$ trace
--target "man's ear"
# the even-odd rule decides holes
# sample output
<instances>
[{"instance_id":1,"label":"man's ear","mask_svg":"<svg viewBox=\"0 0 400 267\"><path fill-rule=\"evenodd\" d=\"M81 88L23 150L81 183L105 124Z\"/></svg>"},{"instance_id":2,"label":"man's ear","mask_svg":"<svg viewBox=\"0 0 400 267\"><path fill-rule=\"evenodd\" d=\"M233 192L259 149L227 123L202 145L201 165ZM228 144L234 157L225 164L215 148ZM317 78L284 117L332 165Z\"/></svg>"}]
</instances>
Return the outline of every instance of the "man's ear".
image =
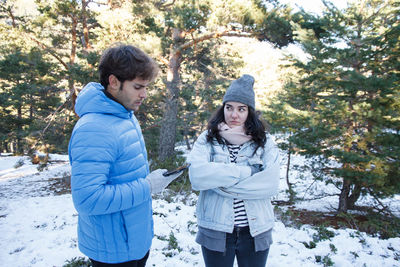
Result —
<instances>
[{"instance_id":1,"label":"man's ear","mask_svg":"<svg viewBox=\"0 0 400 267\"><path fill-rule=\"evenodd\" d=\"M114 91L119 90L120 86L120 82L116 76L112 74L110 76L109 74L108 80L109 78L109 83L107 89L107 91Z\"/></svg>"}]
</instances>

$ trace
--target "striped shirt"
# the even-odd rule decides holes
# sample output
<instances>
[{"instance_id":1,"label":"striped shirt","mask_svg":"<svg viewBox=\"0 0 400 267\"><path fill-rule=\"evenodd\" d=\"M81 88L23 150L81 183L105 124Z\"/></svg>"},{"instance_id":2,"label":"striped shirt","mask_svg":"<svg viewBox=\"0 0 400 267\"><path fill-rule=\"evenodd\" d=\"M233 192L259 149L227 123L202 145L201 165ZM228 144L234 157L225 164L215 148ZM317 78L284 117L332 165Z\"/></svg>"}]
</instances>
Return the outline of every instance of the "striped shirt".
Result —
<instances>
[{"instance_id":1,"label":"striped shirt","mask_svg":"<svg viewBox=\"0 0 400 267\"><path fill-rule=\"evenodd\" d=\"M245 227L249 225L243 200L238 199L234 199L234 206L233 204L234 212L234 225L237 227ZM228 145L228 149L230 154L230 162L232 163L236 163L238 153L241 147L241 145Z\"/></svg>"}]
</instances>

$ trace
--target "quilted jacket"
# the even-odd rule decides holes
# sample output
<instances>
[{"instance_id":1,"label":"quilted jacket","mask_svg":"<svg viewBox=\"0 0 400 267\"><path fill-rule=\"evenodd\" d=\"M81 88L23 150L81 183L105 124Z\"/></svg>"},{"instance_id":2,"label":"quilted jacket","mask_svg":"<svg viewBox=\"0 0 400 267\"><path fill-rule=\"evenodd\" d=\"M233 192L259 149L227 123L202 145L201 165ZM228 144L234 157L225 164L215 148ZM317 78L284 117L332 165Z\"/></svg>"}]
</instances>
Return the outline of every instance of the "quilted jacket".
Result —
<instances>
[{"instance_id":1,"label":"quilted jacket","mask_svg":"<svg viewBox=\"0 0 400 267\"><path fill-rule=\"evenodd\" d=\"M150 248L153 235L153 228L151 194L149 185L145 178L149 172L147 154L144 141L139 124L133 113L105 95L103 85L96 83L90 83L82 90L77 99L75 109L80 118L74 128L69 145L69 158L72 170L71 179L72 198L75 207L78 212L78 237L79 249L87 256L97 261L108 263L119 263L143 258Z\"/></svg>"}]
</instances>

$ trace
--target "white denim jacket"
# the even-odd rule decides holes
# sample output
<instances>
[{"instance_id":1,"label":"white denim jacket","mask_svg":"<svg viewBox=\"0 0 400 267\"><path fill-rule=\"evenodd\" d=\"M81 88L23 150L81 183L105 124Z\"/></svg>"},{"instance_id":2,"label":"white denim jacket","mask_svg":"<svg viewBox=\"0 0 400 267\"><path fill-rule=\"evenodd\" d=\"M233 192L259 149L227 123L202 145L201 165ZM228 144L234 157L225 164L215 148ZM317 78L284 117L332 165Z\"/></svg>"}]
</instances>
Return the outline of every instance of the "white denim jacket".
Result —
<instances>
[{"instance_id":1,"label":"white denim jacket","mask_svg":"<svg viewBox=\"0 0 400 267\"><path fill-rule=\"evenodd\" d=\"M199 226L213 230L231 233L234 227L234 219L233 198L242 199L244 202L251 234L253 237L271 229L274 224L274 216L270 198L278 193L280 174L280 160L279 151L271 136L267 133L267 141L263 149L259 148L253 156L255 146L252 140L244 144L238 153L236 163L230 163L229 152L227 146L219 145L216 140L213 145L206 141L207 130L199 136L193 148L189 154L187 160L191 165L189 171L189 175L193 190L200 190L199 200L198 198L196 213ZM250 165L257 165L262 164L262 170L252 175Z\"/></svg>"}]
</instances>

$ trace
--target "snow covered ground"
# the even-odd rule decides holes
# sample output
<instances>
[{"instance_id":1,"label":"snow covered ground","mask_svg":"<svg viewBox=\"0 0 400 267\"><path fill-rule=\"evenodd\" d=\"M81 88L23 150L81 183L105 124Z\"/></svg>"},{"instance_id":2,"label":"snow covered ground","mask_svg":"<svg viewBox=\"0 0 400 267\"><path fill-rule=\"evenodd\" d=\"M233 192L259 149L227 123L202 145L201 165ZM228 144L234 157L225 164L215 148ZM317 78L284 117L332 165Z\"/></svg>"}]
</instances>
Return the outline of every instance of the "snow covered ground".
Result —
<instances>
[{"instance_id":1,"label":"snow covered ground","mask_svg":"<svg viewBox=\"0 0 400 267\"><path fill-rule=\"evenodd\" d=\"M42 267L61 266L75 257L85 257L78 250L76 233L77 213L72 204L71 195L63 192L59 185L61 180L71 174L67 155L51 155L51 160L59 160L49 165L47 170L39 172L36 165L31 164L29 158L1 155L0 163L0 267L25 267L29 266ZM330 238L316 243L315 248L307 248L318 230L306 224L299 229L288 227L277 220L273 233L274 243L271 248L267 265L271 267L300 266L326 266L356 266L377 267L400 266L400 237L384 240L353 230L338 230L327 228L333 234ZM184 196L175 196L173 201L167 201L172 198L166 195L157 197L153 203L155 226L155 235L147 266L176 266L183 267L204 266L199 245L194 242L197 227L194 215L195 209L196 195L193 194L183 200ZM337 193L334 188L314 183L311 188L307 179L294 180L298 194L306 199L321 192ZM313 201L309 200L297 204L298 207L321 211L333 210L337 205L337 197L327 197ZM400 210L400 198L386 200L385 204L389 205L397 215ZM281 192L275 200L286 200L286 184L283 178ZM292 171L293 180L302 174ZM361 200L364 204L368 204L370 200L366 198ZM302 159L298 157L293 159L299 163ZM285 171L282 165L282 177Z\"/></svg>"}]
</instances>

